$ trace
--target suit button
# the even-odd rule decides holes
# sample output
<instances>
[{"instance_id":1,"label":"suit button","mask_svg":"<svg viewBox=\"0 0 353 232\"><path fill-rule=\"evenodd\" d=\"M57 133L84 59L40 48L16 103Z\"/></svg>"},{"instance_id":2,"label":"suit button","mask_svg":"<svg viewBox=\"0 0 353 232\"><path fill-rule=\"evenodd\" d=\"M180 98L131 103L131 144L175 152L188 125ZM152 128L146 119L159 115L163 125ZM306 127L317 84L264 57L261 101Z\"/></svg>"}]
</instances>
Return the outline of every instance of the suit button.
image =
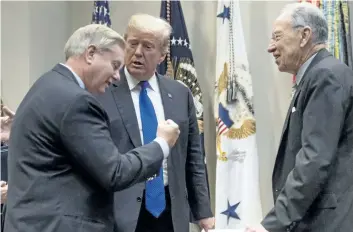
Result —
<instances>
[{"instance_id":1,"label":"suit button","mask_svg":"<svg viewBox=\"0 0 353 232\"><path fill-rule=\"evenodd\" d=\"M141 202L142 198L141 200L141 197L137 197L137 202Z\"/></svg>"},{"instance_id":2,"label":"suit button","mask_svg":"<svg viewBox=\"0 0 353 232\"><path fill-rule=\"evenodd\" d=\"M278 188L277 190L276 188L275 192L279 192Z\"/></svg>"}]
</instances>

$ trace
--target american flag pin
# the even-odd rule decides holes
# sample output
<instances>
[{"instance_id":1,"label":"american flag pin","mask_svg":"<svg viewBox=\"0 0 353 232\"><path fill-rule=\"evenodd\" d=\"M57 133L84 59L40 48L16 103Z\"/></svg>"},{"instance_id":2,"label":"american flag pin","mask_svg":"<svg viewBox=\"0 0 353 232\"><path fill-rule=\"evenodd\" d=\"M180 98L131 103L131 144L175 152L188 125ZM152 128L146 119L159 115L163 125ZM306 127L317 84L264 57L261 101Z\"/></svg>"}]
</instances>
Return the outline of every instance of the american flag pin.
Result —
<instances>
[{"instance_id":1,"label":"american flag pin","mask_svg":"<svg viewBox=\"0 0 353 232\"><path fill-rule=\"evenodd\" d=\"M169 92L168 94L168 97L171 98L172 98L172 96Z\"/></svg>"}]
</instances>

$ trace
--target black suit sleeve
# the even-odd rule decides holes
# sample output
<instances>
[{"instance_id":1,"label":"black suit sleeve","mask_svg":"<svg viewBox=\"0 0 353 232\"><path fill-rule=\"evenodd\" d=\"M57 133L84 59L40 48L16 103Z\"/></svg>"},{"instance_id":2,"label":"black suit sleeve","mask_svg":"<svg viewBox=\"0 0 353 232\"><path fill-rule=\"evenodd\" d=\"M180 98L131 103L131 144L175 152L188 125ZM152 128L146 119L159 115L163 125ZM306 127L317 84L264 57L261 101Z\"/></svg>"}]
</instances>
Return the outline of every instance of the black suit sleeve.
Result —
<instances>
[{"instance_id":1,"label":"black suit sleeve","mask_svg":"<svg viewBox=\"0 0 353 232\"><path fill-rule=\"evenodd\" d=\"M271 232L277 232L290 231L305 215L307 211L320 192L327 179L331 163L335 157L342 129L347 108L348 93L333 74L328 70L320 70L311 78L308 89L306 93L304 106L302 131L301 135L302 147L299 151L296 156L295 166L289 174L284 186L279 195L272 210L265 218L262 223L265 228Z\"/></svg>"},{"instance_id":2,"label":"black suit sleeve","mask_svg":"<svg viewBox=\"0 0 353 232\"><path fill-rule=\"evenodd\" d=\"M186 163L186 182L188 194L189 203L192 213L196 220L212 217L213 215L211 211L207 184L205 167L204 158L201 152L200 141L198 126L193 99L190 90L188 94L189 130L188 139L187 158Z\"/></svg>"},{"instance_id":3,"label":"black suit sleeve","mask_svg":"<svg viewBox=\"0 0 353 232\"><path fill-rule=\"evenodd\" d=\"M136 183L146 181L147 178L157 174L162 164L163 156L163 152L159 144L155 142L146 145L133 150L125 154L120 154L117 148L112 141L107 122L108 122L106 114L94 97L87 94L82 94L75 99L77 100L69 106L61 122L61 138L64 145L75 162L79 165L103 187L109 191L116 191L124 189Z\"/></svg>"}]
</instances>

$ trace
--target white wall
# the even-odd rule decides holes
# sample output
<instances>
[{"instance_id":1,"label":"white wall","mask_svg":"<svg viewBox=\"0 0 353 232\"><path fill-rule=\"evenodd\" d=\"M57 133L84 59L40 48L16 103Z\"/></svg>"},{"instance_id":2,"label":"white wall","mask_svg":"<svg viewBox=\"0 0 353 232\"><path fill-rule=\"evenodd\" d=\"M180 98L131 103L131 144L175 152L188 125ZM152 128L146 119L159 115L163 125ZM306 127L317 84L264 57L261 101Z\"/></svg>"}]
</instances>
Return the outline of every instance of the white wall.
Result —
<instances>
[{"instance_id":1,"label":"white wall","mask_svg":"<svg viewBox=\"0 0 353 232\"><path fill-rule=\"evenodd\" d=\"M2 68L1 72L2 84L2 97L11 108L15 109L32 83L44 72L51 68L54 64L63 60L63 47L69 35L77 28L91 22L93 1L80 1L78 2L1 2L1 13L2 27L1 48ZM255 108L257 123L258 147L260 159L261 189L264 213L272 206L271 187L271 175L282 125L290 97L290 76L278 72L271 56L267 54L266 50L270 35L272 22L285 2L273 1L241 1L241 9L246 43L251 71L253 79ZM217 1L182 1L185 18L193 50L196 67L204 95L205 105L205 124L206 146L211 186L215 186L215 127L213 111L213 91L215 76L216 42L216 25ZM147 13L158 16L160 9L160 1L115 1L110 3L111 11L112 28L122 34L129 17L134 13ZM214 199L214 190L211 191L212 199Z\"/></svg>"},{"instance_id":2,"label":"white wall","mask_svg":"<svg viewBox=\"0 0 353 232\"><path fill-rule=\"evenodd\" d=\"M2 97L5 103L15 110L33 82L44 72L59 62L63 61L63 47L71 31L71 17L69 9L70 3L62 1L52 2L26 2L16 1L10 2L1 2L1 67Z\"/></svg>"}]
</instances>

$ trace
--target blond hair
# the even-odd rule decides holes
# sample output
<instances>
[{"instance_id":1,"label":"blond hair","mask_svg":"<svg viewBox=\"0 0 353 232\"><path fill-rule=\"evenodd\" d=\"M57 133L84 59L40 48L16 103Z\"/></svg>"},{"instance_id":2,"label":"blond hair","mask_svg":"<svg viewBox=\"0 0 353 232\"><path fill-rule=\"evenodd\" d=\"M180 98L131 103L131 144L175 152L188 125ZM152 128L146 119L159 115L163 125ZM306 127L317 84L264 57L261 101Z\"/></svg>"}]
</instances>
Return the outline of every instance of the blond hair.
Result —
<instances>
[{"instance_id":1,"label":"blond hair","mask_svg":"<svg viewBox=\"0 0 353 232\"><path fill-rule=\"evenodd\" d=\"M160 39L162 53L166 54L168 52L169 48L169 39L172 32L172 28L169 23L165 20L161 18L153 16L146 14L134 14L136 15L132 15L129 21L126 31L124 35L125 41L131 31L137 31L145 33L153 34L159 41Z\"/></svg>"},{"instance_id":2,"label":"blond hair","mask_svg":"<svg viewBox=\"0 0 353 232\"><path fill-rule=\"evenodd\" d=\"M125 41L123 37L118 33L110 28L106 26L98 24L90 24L80 28L75 31L68 40L65 46L64 51L66 60L72 57L82 55L90 45L94 45L100 50L109 50L112 46L117 44L119 46L123 49L125 49Z\"/></svg>"}]
</instances>

